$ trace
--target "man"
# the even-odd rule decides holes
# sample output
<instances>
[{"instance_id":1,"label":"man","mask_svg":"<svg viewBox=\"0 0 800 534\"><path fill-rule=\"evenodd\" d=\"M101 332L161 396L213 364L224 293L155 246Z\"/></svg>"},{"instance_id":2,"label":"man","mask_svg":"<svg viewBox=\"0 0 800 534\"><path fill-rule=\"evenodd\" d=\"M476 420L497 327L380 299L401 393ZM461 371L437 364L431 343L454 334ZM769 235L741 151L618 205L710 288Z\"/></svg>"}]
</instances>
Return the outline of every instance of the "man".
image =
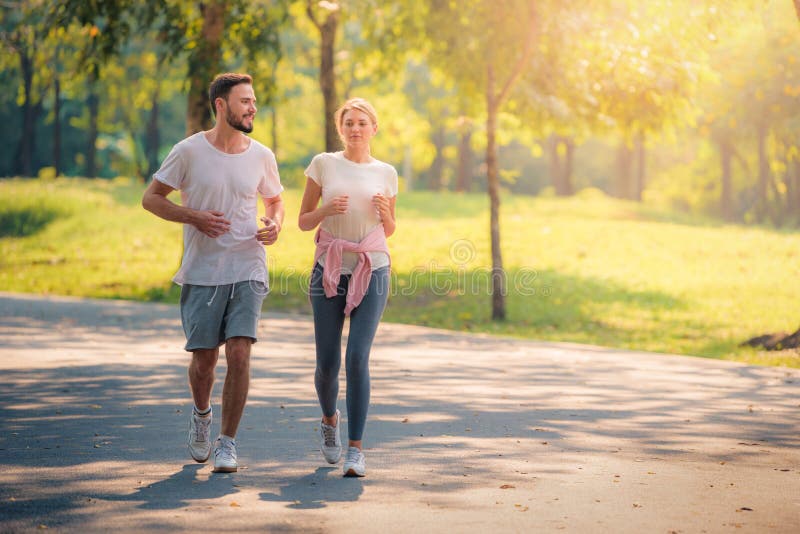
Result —
<instances>
[{"instance_id":1,"label":"man","mask_svg":"<svg viewBox=\"0 0 800 534\"><path fill-rule=\"evenodd\" d=\"M221 431L214 443L214 472L235 472L238 468L235 437L248 394L251 344L255 342L262 302L267 292L266 254L263 246L276 243L284 216L277 162L271 150L244 134L251 133L257 108L251 77L246 74L227 73L217 76L210 85L209 94L216 121L213 129L193 135L176 144L163 162L143 196L142 206L165 220L183 223L184 250L180 268L173 279L181 288L181 318L187 341L184 349L193 354L188 373L194 406L190 421L188 445L191 456L197 462L206 462L211 454L210 428L212 420L211 395L220 346L225 345L227 372L223 388ZM259 228L257 222L257 196L261 196L265 209L264 226ZM181 191L181 206L166 197L174 190Z\"/></svg>"}]
</instances>

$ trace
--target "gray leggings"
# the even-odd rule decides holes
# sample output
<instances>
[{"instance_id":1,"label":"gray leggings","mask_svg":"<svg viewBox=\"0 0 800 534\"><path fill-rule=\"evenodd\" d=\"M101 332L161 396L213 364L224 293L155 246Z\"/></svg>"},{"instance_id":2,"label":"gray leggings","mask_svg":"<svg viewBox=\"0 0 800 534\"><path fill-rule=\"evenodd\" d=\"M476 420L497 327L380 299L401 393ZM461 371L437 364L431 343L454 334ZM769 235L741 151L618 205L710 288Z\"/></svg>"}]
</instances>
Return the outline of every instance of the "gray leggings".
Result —
<instances>
[{"instance_id":1,"label":"gray leggings","mask_svg":"<svg viewBox=\"0 0 800 534\"><path fill-rule=\"evenodd\" d=\"M348 436L351 441L361 441L364 432L370 397L369 354L374 337L388 297L389 281L389 267L383 267L372 272L368 290L360 304L351 312L345 363L346 367L346 393ZM314 318L316 349L316 361L315 384L320 405L325 416L330 418L335 414L339 388L339 374L341 363L341 340L345 317L344 312L350 275L342 275L339 282L337 296L326 298L322 284L322 266L316 264L311 277L310 296Z\"/></svg>"}]
</instances>

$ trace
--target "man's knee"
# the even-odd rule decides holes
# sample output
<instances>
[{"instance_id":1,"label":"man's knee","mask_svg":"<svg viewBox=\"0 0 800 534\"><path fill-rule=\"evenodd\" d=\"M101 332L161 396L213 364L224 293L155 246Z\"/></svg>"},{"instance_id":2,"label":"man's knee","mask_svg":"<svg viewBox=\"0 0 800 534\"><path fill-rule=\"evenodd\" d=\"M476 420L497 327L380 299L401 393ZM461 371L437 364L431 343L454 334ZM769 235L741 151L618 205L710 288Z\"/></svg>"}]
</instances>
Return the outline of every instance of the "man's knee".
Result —
<instances>
[{"instance_id":1,"label":"man's knee","mask_svg":"<svg viewBox=\"0 0 800 534\"><path fill-rule=\"evenodd\" d=\"M245 337L235 337L227 339L225 350L227 362L229 367L245 367L249 365L249 360L252 342L251 338Z\"/></svg>"},{"instance_id":2,"label":"man's knee","mask_svg":"<svg viewBox=\"0 0 800 534\"><path fill-rule=\"evenodd\" d=\"M212 373L214 371L218 358L218 349L201 349L193 352L193 364L196 371L202 374Z\"/></svg>"}]
</instances>

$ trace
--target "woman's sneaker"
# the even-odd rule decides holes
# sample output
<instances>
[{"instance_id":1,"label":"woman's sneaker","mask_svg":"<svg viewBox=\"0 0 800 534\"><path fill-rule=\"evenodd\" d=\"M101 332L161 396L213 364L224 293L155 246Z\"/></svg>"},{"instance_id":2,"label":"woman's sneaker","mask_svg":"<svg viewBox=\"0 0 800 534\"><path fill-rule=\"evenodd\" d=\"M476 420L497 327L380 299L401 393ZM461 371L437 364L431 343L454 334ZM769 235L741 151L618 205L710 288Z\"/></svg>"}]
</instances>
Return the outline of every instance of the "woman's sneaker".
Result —
<instances>
[{"instance_id":1,"label":"woman's sneaker","mask_svg":"<svg viewBox=\"0 0 800 534\"><path fill-rule=\"evenodd\" d=\"M188 446L191 457L197 462L202 463L207 461L211 452L210 429L212 421L212 414L210 410L205 416L198 416L193 409L190 417L188 441Z\"/></svg>"},{"instance_id":2,"label":"woman's sneaker","mask_svg":"<svg viewBox=\"0 0 800 534\"><path fill-rule=\"evenodd\" d=\"M365 477L365 458L361 450L356 447L349 447L343 467L343 472L345 477Z\"/></svg>"},{"instance_id":3,"label":"woman's sneaker","mask_svg":"<svg viewBox=\"0 0 800 534\"><path fill-rule=\"evenodd\" d=\"M226 439L219 438L215 441L214 454L214 472L221 472L225 473L232 472L237 472L238 468L236 448L235 441Z\"/></svg>"},{"instance_id":4,"label":"woman's sneaker","mask_svg":"<svg viewBox=\"0 0 800 534\"><path fill-rule=\"evenodd\" d=\"M336 426L332 426L328 425L323 422L320 423L320 449L326 461L331 464L337 463L341 459L342 448L340 436L340 413L338 409L335 414L336 418Z\"/></svg>"}]
</instances>

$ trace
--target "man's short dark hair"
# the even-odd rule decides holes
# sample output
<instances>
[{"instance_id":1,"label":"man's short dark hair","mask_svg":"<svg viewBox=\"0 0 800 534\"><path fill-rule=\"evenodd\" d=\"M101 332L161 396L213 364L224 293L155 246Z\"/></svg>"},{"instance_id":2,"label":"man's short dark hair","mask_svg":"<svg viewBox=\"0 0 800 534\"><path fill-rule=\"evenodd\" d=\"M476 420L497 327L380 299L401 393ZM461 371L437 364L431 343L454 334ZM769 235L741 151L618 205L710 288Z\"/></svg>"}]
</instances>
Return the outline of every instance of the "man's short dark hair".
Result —
<instances>
[{"instance_id":1,"label":"man's short dark hair","mask_svg":"<svg viewBox=\"0 0 800 534\"><path fill-rule=\"evenodd\" d=\"M224 73L216 76L209 86L209 99L213 114L216 118L216 107L215 102L217 98L222 98L226 100L233 87L240 84L248 84L252 85L252 78L250 75L241 73Z\"/></svg>"}]
</instances>

